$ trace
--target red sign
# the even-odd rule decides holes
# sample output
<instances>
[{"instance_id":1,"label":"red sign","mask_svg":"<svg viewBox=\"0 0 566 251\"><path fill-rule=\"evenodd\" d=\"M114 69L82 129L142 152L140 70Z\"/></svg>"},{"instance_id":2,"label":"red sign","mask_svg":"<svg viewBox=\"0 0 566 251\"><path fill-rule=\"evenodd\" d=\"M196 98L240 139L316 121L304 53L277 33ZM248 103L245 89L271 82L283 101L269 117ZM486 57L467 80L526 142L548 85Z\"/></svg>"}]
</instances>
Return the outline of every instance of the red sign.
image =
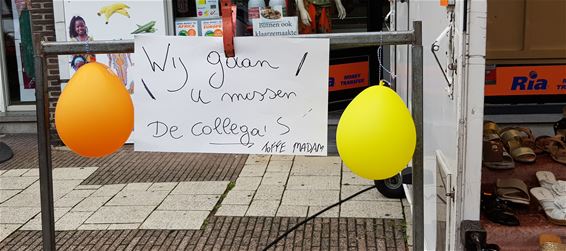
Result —
<instances>
[{"instance_id":1,"label":"red sign","mask_svg":"<svg viewBox=\"0 0 566 251\"><path fill-rule=\"evenodd\" d=\"M495 83L486 82L485 87L485 96L508 96L531 95L566 95L566 65L557 65L555 66L527 66L505 67L498 67L490 72L491 77L495 73Z\"/></svg>"},{"instance_id":2,"label":"red sign","mask_svg":"<svg viewBox=\"0 0 566 251\"><path fill-rule=\"evenodd\" d=\"M363 62L348 63L340 64L330 65L329 72L329 91L336 91L369 86L369 62L365 61Z\"/></svg>"}]
</instances>

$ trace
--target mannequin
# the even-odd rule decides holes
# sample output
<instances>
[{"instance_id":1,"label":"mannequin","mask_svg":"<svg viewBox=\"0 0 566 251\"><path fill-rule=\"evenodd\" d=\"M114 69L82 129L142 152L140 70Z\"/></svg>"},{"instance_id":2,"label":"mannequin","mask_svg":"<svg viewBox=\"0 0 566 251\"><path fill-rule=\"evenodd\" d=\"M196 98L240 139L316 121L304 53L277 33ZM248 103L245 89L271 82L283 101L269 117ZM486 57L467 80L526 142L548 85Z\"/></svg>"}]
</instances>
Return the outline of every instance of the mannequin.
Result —
<instances>
[{"instance_id":1,"label":"mannequin","mask_svg":"<svg viewBox=\"0 0 566 251\"><path fill-rule=\"evenodd\" d=\"M301 21L300 24L300 34L321 33L327 33L331 32L330 9L332 0L296 0L297 5L299 12ZM338 13L338 17L343 20L346 16L346 10L342 4L341 0L334 0Z\"/></svg>"}]
</instances>

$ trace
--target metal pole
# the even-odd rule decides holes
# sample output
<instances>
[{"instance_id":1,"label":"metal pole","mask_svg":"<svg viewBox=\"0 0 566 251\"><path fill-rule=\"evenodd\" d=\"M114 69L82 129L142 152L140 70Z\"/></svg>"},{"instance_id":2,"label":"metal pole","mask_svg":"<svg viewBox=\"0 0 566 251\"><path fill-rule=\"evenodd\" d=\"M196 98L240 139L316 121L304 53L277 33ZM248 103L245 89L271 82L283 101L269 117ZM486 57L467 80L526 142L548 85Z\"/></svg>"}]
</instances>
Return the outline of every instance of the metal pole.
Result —
<instances>
[{"instance_id":1,"label":"metal pole","mask_svg":"<svg viewBox=\"0 0 566 251\"><path fill-rule=\"evenodd\" d=\"M424 159L423 144L424 140L423 135L423 59L422 36L422 23L414 20L413 25L415 39L412 45L411 55L412 79L411 83L412 89L412 100L411 104L413 117L416 128L417 140L415 152L413 158L412 184L413 190L413 230L412 234L413 238L413 250L425 250L424 243Z\"/></svg>"},{"instance_id":2,"label":"metal pole","mask_svg":"<svg viewBox=\"0 0 566 251\"><path fill-rule=\"evenodd\" d=\"M43 53L40 34L34 34L33 38L34 46L35 76L36 86L35 90L36 96L36 109L37 119L38 141L40 190L41 202L41 213L43 250L48 251L52 251L56 249L55 236L54 215L53 194L52 169L49 127L50 129L49 112L49 104L46 80L44 76L45 70L46 60Z\"/></svg>"}]
</instances>

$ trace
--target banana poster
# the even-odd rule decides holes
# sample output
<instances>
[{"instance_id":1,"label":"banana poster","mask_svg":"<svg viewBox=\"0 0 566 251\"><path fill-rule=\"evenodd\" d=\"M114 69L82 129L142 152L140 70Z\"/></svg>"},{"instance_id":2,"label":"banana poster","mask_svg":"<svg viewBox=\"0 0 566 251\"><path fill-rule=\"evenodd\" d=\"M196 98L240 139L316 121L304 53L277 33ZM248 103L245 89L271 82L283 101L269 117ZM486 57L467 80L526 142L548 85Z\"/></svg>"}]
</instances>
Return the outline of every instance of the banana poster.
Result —
<instances>
[{"instance_id":1,"label":"banana poster","mask_svg":"<svg viewBox=\"0 0 566 251\"><path fill-rule=\"evenodd\" d=\"M66 28L67 41L81 41L86 42L100 40L110 40L133 39L135 35L142 34L150 34L165 35L167 30L165 16L166 12L164 0L146 0L142 1L136 0L109 1L89 0L65 0L64 4ZM85 53L87 54L73 55L69 57L68 64L71 77L78 68L89 62L96 61L108 65L120 78L130 93L133 93L136 84L131 69L135 63L130 54L118 54L96 55Z\"/></svg>"}]
</instances>

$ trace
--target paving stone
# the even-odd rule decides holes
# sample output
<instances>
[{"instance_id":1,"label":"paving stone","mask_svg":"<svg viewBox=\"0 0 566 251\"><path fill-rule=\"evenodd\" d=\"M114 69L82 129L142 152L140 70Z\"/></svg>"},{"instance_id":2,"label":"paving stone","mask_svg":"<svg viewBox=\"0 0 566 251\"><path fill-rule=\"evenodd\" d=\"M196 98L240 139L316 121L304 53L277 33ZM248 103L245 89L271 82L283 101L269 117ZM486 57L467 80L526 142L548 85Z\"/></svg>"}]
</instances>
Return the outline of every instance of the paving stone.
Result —
<instances>
[{"instance_id":1,"label":"paving stone","mask_svg":"<svg viewBox=\"0 0 566 251\"><path fill-rule=\"evenodd\" d=\"M171 193L177 195L182 194L207 195L219 195L224 193L228 185L229 181L193 181L191 182L180 182L176 187Z\"/></svg>"},{"instance_id":2,"label":"paving stone","mask_svg":"<svg viewBox=\"0 0 566 251\"><path fill-rule=\"evenodd\" d=\"M35 177L39 178L39 168L31 168L33 169L28 169L30 170L21 175L23 177Z\"/></svg>"},{"instance_id":3,"label":"paving stone","mask_svg":"<svg viewBox=\"0 0 566 251\"><path fill-rule=\"evenodd\" d=\"M295 156L293 155L272 155L270 159L270 163L274 161L290 161L294 160Z\"/></svg>"},{"instance_id":4,"label":"paving stone","mask_svg":"<svg viewBox=\"0 0 566 251\"><path fill-rule=\"evenodd\" d=\"M282 197L285 187L283 186L261 185L260 185L253 198L253 200L274 200L279 201L283 198Z\"/></svg>"},{"instance_id":5,"label":"paving stone","mask_svg":"<svg viewBox=\"0 0 566 251\"><path fill-rule=\"evenodd\" d=\"M78 190L74 189L65 195L64 197L77 197L84 198L88 197L96 191L97 190L90 190L82 189Z\"/></svg>"},{"instance_id":6,"label":"paving stone","mask_svg":"<svg viewBox=\"0 0 566 251\"><path fill-rule=\"evenodd\" d=\"M15 195L22 191L23 190L0 190L0 206L2 206L2 203L6 201Z\"/></svg>"},{"instance_id":7,"label":"paving stone","mask_svg":"<svg viewBox=\"0 0 566 251\"><path fill-rule=\"evenodd\" d=\"M258 187L262 179L261 177L239 177L236 181L236 183L233 189L234 190L256 190Z\"/></svg>"},{"instance_id":8,"label":"paving stone","mask_svg":"<svg viewBox=\"0 0 566 251\"><path fill-rule=\"evenodd\" d=\"M58 231L62 231L77 230L80 225L87 220L88 217L92 215L92 212L69 212L64 215L60 219L56 221L55 226L55 230Z\"/></svg>"},{"instance_id":9,"label":"paving stone","mask_svg":"<svg viewBox=\"0 0 566 251\"><path fill-rule=\"evenodd\" d=\"M134 191L145 191L149 189L153 183L128 183L123 189L123 190Z\"/></svg>"},{"instance_id":10,"label":"paving stone","mask_svg":"<svg viewBox=\"0 0 566 251\"><path fill-rule=\"evenodd\" d=\"M199 229L205 220L208 216L210 212L206 211L160 211L158 210L153 212L141 226L140 229L164 229L187 230L195 230Z\"/></svg>"},{"instance_id":11,"label":"paving stone","mask_svg":"<svg viewBox=\"0 0 566 251\"><path fill-rule=\"evenodd\" d=\"M103 186L101 185L79 185L75 187L75 190L97 190Z\"/></svg>"},{"instance_id":12,"label":"paving stone","mask_svg":"<svg viewBox=\"0 0 566 251\"><path fill-rule=\"evenodd\" d=\"M41 213L39 213L18 230L26 230L41 231L42 229ZM54 221L58 220L64 215L68 212L69 212L71 208L66 207L68 208L54 208Z\"/></svg>"},{"instance_id":13,"label":"paving stone","mask_svg":"<svg viewBox=\"0 0 566 251\"><path fill-rule=\"evenodd\" d=\"M36 215L40 212L40 208L36 207L16 207L18 208L10 207L0 207L0 220L0 224L14 224L18 223L22 224L25 223Z\"/></svg>"},{"instance_id":14,"label":"paving stone","mask_svg":"<svg viewBox=\"0 0 566 251\"><path fill-rule=\"evenodd\" d=\"M168 195L158 208L157 210L168 211L211 211L217 203L220 197L219 195Z\"/></svg>"},{"instance_id":15,"label":"paving stone","mask_svg":"<svg viewBox=\"0 0 566 251\"><path fill-rule=\"evenodd\" d=\"M275 185L284 186L287 182L289 175L288 173L278 172L268 172L270 173L265 173L265 174L261 182L261 185Z\"/></svg>"},{"instance_id":16,"label":"paving stone","mask_svg":"<svg viewBox=\"0 0 566 251\"><path fill-rule=\"evenodd\" d=\"M293 164L293 161L283 160L275 160L270 161L268 166L267 167L266 172L278 172L289 173Z\"/></svg>"},{"instance_id":17,"label":"paving stone","mask_svg":"<svg viewBox=\"0 0 566 251\"><path fill-rule=\"evenodd\" d=\"M160 183L153 183L153 185L147 190L150 191L171 191L180 183L178 182L164 182Z\"/></svg>"},{"instance_id":18,"label":"paving stone","mask_svg":"<svg viewBox=\"0 0 566 251\"><path fill-rule=\"evenodd\" d=\"M106 230L109 228L110 224L81 224L83 225L79 226L77 230Z\"/></svg>"},{"instance_id":19,"label":"paving stone","mask_svg":"<svg viewBox=\"0 0 566 251\"><path fill-rule=\"evenodd\" d=\"M80 184L83 180L75 180L67 179L65 180L54 180L53 183L53 196L54 200L58 199L62 197L70 192L74 190L74 188Z\"/></svg>"},{"instance_id":20,"label":"paving stone","mask_svg":"<svg viewBox=\"0 0 566 251\"><path fill-rule=\"evenodd\" d=\"M97 167L72 167L70 168L54 168L52 174L53 180L65 180L67 179L74 180L78 179L83 180L87 178L93 173L97 170Z\"/></svg>"},{"instance_id":21,"label":"paving stone","mask_svg":"<svg viewBox=\"0 0 566 251\"><path fill-rule=\"evenodd\" d=\"M0 241L4 240L7 237L15 231L22 225L20 224L0 224Z\"/></svg>"},{"instance_id":22,"label":"paving stone","mask_svg":"<svg viewBox=\"0 0 566 251\"><path fill-rule=\"evenodd\" d=\"M41 207L40 193L32 193L20 192L19 194L12 196L12 197L1 204L0 207L34 207L38 208Z\"/></svg>"},{"instance_id":23,"label":"paving stone","mask_svg":"<svg viewBox=\"0 0 566 251\"><path fill-rule=\"evenodd\" d=\"M275 216L280 203L279 201L263 201L259 200L261 201L253 201L246 213L246 216L262 216L273 217Z\"/></svg>"},{"instance_id":24,"label":"paving stone","mask_svg":"<svg viewBox=\"0 0 566 251\"><path fill-rule=\"evenodd\" d=\"M230 190L224 199L223 198L222 204L239 205L248 205L251 203L252 199L254 196L254 191L246 191L248 190L241 191L235 190L231 190L231 192Z\"/></svg>"},{"instance_id":25,"label":"paving stone","mask_svg":"<svg viewBox=\"0 0 566 251\"><path fill-rule=\"evenodd\" d=\"M286 188L289 190L340 190L340 176L290 176Z\"/></svg>"},{"instance_id":26,"label":"paving stone","mask_svg":"<svg viewBox=\"0 0 566 251\"><path fill-rule=\"evenodd\" d=\"M114 184L110 185L104 185L101 187L94 193L90 196L101 197L111 197L115 195L127 185L125 184Z\"/></svg>"},{"instance_id":27,"label":"paving stone","mask_svg":"<svg viewBox=\"0 0 566 251\"><path fill-rule=\"evenodd\" d=\"M380 201L347 201L341 205L340 213L340 217L370 218L402 219L403 219L403 211L402 206L400 202Z\"/></svg>"},{"instance_id":28,"label":"paving stone","mask_svg":"<svg viewBox=\"0 0 566 251\"><path fill-rule=\"evenodd\" d=\"M306 217L308 212L309 207L307 206L297 206L281 205L278 209L276 216L279 217Z\"/></svg>"},{"instance_id":29,"label":"paving stone","mask_svg":"<svg viewBox=\"0 0 566 251\"><path fill-rule=\"evenodd\" d=\"M5 175L4 175L0 177L0 189L18 189L22 190L25 189L32 184L37 181L37 178L33 177L19 177L13 176L15 177L9 177Z\"/></svg>"},{"instance_id":30,"label":"paving stone","mask_svg":"<svg viewBox=\"0 0 566 251\"><path fill-rule=\"evenodd\" d=\"M112 230L133 229L138 229L141 224L110 224L108 228L108 230Z\"/></svg>"},{"instance_id":31,"label":"paving stone","mask_svg":"<svg viewBox=\"0 0 566 251\"><path fill-rule=\"evenodd\" d=\"M249 205L236 205L224 204L224 202L216 212L215 216L234 216L238 217L245 216L245 214L249 207Z\"/></svg>"},{"instance_id":32,"label":"paving stone","mask_svg":"<svg viewBox=\"0 0 566 251\"><path fill-rule=\"evenodd\" d=\"M17 177L21 176L27 172L31 170L32 169L13 169L11 170L7 170L1 174L1 177Z\"/></svg>"},{"instance_id":33,"label":"paving stone","mask_svg":"<svg viewBox=\"0 0 566 251\"><path fill-rule=\"evenodd\" d=\"M376 189L372 189L370 190L365 192L351 199L353 201L394 201L398 202L400 200L398 199L394 199L388 198L384 196ZM369 187L369 186L344 185L343 185L341 188L341 198L343 199L348 197L356 193Z\"/></svg>"},{"instance_id":34,"label":"paving stone","mask_svg":"<svg viewBox=\"0 0 566 251\"><path fill-rule=\"evenodd\" d=\"M342 178L342 184L344 185L348 184L349 185L362 185L373 186L374 184L374 182L375 181L362 178L355 174L350 172L344 172Z\"/></svg>"},{"instance_id":35,"label":"paving stone","mask_svg":"<svg viewBox=\"0 0 566 251\"><path fill-rule=\"evenodd\" d=\"M116 195L105 205L114 206L156 206L160 204L164 200L168 193L167 191L152 191L130 190L123 190Z\"/></svg>"},{"instance_id":36,"label":"paving stone","mask_svg":"<svg viewBox=\"0 0 566 251\"><path fill-rule=\"evenodd\" d=\"M411 207L409 206L403 206L404 214L406 223L408 224L412 224L412 214Z\"/></svg>"},{"instance_id":37,"label":"paving stone","mask_svg":"<svg viewBox=\"0 0 566 251\"><path fill-rule=\"evenodd\" d=\"M340 175L341 165L341 161L339 157L315 157L297 156L294 161L293 165L293 169L291 171L291 175L297 175L301 176L310 175L327 175L336 176Z\"/></svg>"},{"instance_id":38,"label":"paving stone","mask_svg":"<svg viewBox=\"0 0 566 251\"><path fill-rule=\"evenodd\" d=\"M339 206L335 206L337 207L332 208L318 216L317 217L337 218L339 217ZM330 205L326 206L310 206L308 211L308 215L309 217L321 211L327 207Z\"/></svg>"},{"instance_id":39,"label":"paving stone","mask_svg":"<svg viewBox=\"0 0 566 251\"><path fill-rule=\"evenodd\" d=\"M111 197L96 197L93 196L86 198L83 200L73 208L70 210L73 211L93 212L95 211L102 207L107 201L111 199Z\"/></svg>"},{"instance_id":40,"label":"paving stone","mask_svg":"<svg viewBox=\"0 0 566 251\"><path fill-rule=\"evenodd\" d=\"M79 203L84 199L86 198L82 197L71 197L65 196L59 199L54 202L54 207L57 208L71 208L73 207Z\"/></svg>"},{"instance_id":41,"label":"paving stone","mask_svg":"<svg viewBox=\"0 0 566 251\"><path fill-rule=\"evenodd\" d=\"M339 201L339 190L286 190L283 196L282 205L291 205L314 206L322 206L329 205L335 203Z\"/></svg>"},{"instance_id":42,"label":"paving stone","mask_svg":"<svg viewBox=\"0 0 566 251\"><path fill-rule=\"evenodd\" d=\"M87 219L85 223L90 224L103 224L126 223L142 223L150 214L154 210L155 206L103 206L91 216Z\"/></svg>"},{"instance_id":43,"label":"paving stone","mask_svg":"<svg viewBox=\"0 0 566 251\"><path fill-rule=\"evenodd\" d=\"M246 177L244 176L253 177L260 177L264 174L267 167L267 165L263 164L259 165L245 165L239 175L241 177Z\"/></svg>"},{"instance_id":44,"label":"paving stone","mask_svg":"<svg viewBox=\"0 0 566 251\"><path fill-rule=\"evenodd\" d=\"M270 159L270 155L249 155L245 163L247 165L256 165L265 164L267 165Z\"/></svg>"},{"instance_id":45,"label":"paving stone","mask_svg":"<svg viewBox=\"0 0 566 251\"><path fill-rule=\"evenodd\" d=\"M0 176L3 176L1 175L7 171L8 170L0 170Z\"/></svg>"}]
</instances>

